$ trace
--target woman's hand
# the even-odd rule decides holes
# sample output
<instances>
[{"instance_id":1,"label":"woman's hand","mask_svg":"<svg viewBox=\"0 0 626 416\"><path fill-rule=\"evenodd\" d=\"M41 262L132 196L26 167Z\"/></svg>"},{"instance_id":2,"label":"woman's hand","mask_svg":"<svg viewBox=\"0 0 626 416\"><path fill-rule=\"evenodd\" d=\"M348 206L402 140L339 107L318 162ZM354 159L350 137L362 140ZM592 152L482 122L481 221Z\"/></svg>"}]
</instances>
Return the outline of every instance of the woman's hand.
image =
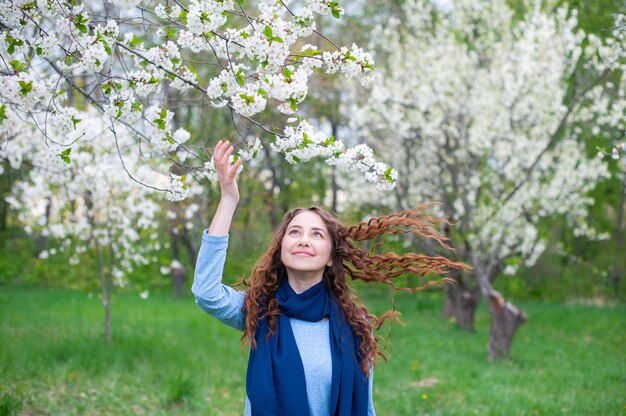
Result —
<instances>
[{"instance_id":1,"label":"woman's hand","mask_svg":"<svg viewBox=\"0 0 626 416\"><path fill-rule=\"evenodd\" d=\"M217 172L220 185L222 200L227 200L230 202L238 203L240 197L236 180L236 175L238 168L242 165L242 160L239 159L229 167L229 159L235 148L227 141L219 140L215 148L213 155L214 164Z\"/></svg>"}]
</instances>

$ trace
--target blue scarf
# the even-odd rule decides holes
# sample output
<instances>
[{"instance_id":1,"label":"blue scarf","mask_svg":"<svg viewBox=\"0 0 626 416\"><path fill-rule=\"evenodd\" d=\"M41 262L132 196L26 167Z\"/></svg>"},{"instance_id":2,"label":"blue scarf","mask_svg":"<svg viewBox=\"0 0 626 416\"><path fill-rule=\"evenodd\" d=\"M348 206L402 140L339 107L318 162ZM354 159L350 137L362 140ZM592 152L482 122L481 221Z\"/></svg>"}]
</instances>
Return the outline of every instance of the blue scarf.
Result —
<instances>
[{"instance_id":1,"label":"blue scarf","mask_svg":"<svg viewBox=\"0 0 626 416\"><path fill-rule=\"evenodd\" d=\"M269 331L266 319L260 320L256 336L257 348L250 351L246 382L247 395L251 403L252 416L264 416L275 415L292 416L309 415L309 411L304 370L290 323L289 317L316 323L326 317L329 318L329 331L332 360L332 378L329 414L335 416L353 416L367 415L369 387L368 380L360 369L357 354L360 339L354 335L336 298L327 290L324 280L300 294L296 294L287 282L287 278L283 278L281 283L275 294L281 311L277 330L267 343L266 338Z\"/></svg>"}]
</instances>

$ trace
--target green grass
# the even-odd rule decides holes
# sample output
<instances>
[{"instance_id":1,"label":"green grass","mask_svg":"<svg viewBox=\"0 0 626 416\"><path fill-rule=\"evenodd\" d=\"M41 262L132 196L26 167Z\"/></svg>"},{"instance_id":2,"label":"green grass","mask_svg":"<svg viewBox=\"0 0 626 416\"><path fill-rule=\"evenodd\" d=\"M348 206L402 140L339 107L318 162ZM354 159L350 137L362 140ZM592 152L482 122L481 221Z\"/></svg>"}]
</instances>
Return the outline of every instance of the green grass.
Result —
<instances>
[{"instance_id":1,"label":"green grass","mask_svg":"<svg viewBox=\"0 0 626 416\"><path fill-rule=\"evenodd\" d=\"M107 346L103 341L103 310L98 298L78 291L0 288L0 414L89 415L131 414L160 415L240 415L244 407L247 352L241 353L238 332L222 325L197 308L192 298L174 300L165 294L153 294L146 301L132 294L115 295L112 304L113 343ZM489 318L485 305L480 306L476 319L476 334L461 332L439 316L441 302L437 293L399 296L398 303L406 326L394 326L389 361L376 368L374 383L374 402L378 415L623 415L626 408L626 305L604 307L528 302L518 304L530 318L518 332L513 345L511 360L488 363L486 358ZM372 291L363 297L376 313L383 311L387 303L387 293Z\"/></svg>"}]
</instances>

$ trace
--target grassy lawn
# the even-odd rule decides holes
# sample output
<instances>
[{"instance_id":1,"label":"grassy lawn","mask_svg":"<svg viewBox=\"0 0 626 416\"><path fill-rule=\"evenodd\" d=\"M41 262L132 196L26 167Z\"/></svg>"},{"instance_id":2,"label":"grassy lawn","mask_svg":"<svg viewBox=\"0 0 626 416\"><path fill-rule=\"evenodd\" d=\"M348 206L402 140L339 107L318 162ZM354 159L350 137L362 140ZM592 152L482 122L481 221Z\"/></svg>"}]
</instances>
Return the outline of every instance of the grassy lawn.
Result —
<instances>
[{"instance_id":1,"label":"grassy lawn","mask_svg":"<svg viewBox=\"0 0 626 416\"><path fill-rule=\"evenodd\" d=\"M113 342L110 346L103 343L103 311L97 296L72 291L6 288L0 288L0 414L51 415L143 415L240 415L244 407L247 351L241 352L238 332L222 325L197 308L192 297L174 301L168 294L152 294L146 301L129 294L115 295L112 305ZM515 302L528 314L529 320L518 332L513 345L511 361L488 363L486 358L489 318L485 305L481 305L476 318L476 334L461 332L439 316L441 301L437 292L415 295L399 295L398 303L406 326L394 326L389 361L376 368L374 383L374 402L378 415L623 415L626 409L626 305L604 307L531 302ZM387 293L372 291L363 297L376 313L382 312L387 302Z\"/></svg>"}]
</instances>

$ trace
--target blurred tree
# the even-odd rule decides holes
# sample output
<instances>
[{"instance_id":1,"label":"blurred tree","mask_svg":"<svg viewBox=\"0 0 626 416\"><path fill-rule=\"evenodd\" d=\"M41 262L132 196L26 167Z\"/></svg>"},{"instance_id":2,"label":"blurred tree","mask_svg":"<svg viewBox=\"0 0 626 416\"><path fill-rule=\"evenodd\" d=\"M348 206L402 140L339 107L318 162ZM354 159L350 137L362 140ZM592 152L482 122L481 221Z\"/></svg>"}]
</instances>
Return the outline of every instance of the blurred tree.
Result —
<instances>
[{"instance_id":1,"label":"blurred tree","mask_svg":"<svg viewBox=\"0 0 626 416\"><path fill-rule=\"evenodd\" d=\"M404 4L402 18L393 18L373 32L371 38L385 64L369 95L348 110L354 127L380 153L387 153L388 159L402 172L393 196L384 202L398 210L426 200L443 201L443 213L457 225L445 230L461 257L470 261L475 268L471 274L456 276L459 286L448 286L444 313L455 318L460 326L472 330L474 312L481 296L488 300L492 318L489 346L489 359L508 355L514 333L527 317L493 288L493 282L500 273L513 274L521 266L531 267L546 248L546 237L538 225L547 218L560 215L577 236L606 239L586 222L588 208L595 202L588 195L598 181L608 176L607 165L597 158L590 158L580 141L580 123L592 124L606 131L624 129L623 95L611 94L614 86L609 82L615 73L623 74L626 45L623 33L615 33L616 39L604 41L576 30L576 18L563 8L546 11L537 3L525 2L527 12L518 15L503 2L455 1L449 10L434 8L430 2L410 1ZM360 183L355 200L368 200L373 195Z\"/></svg>"}]
</instances>

